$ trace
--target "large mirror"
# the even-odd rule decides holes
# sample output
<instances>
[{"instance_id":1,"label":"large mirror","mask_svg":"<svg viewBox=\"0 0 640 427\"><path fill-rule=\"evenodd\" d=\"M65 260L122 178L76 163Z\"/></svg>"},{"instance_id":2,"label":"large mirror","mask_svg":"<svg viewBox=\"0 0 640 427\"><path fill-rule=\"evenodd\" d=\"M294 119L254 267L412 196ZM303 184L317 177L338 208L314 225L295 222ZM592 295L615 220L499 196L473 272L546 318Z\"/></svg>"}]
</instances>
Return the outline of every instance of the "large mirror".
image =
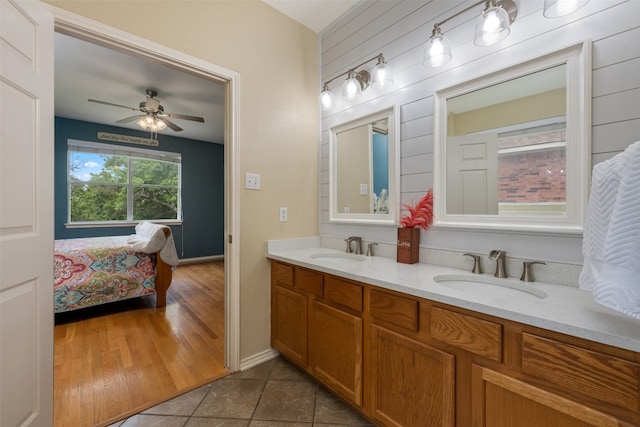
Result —
<instances>
[{"instance_id":1,"label":"large mirror","mask_svg":"<svg viewBox=\"0 0 640 427\"><path fill-rule=\"evenodd\" d=\"M590 168L590 43L585 42L498 72L436 92L434 156L434 227L480 228L562 233L581 233L589 186Z\"/></svg>"},{"instance_id":2,"label":"large mirror","mask_svg":"<svg viewBox=\"0 0 640 427\"><path fill-rule=\"evenodd\" d=\"M331 128L330 139L330 222L345 222L368 223L396 225L397 216L397 203L399 192L396 174L397 170L397 129L395 107L389 108Z\"/></svg>"}]
</instances>

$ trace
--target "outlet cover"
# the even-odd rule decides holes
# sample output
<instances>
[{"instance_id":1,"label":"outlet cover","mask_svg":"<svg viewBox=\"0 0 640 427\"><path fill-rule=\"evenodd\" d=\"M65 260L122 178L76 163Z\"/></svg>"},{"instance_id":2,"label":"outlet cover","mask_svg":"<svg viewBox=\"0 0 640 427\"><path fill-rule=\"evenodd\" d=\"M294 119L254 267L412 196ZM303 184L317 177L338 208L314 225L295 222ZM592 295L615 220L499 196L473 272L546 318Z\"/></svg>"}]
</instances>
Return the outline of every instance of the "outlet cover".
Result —
<instances>
[{"instance_id":1,"label":"outlet cover","mask_svg":"<svg viewBox=\"0 0 640 427\"><path fill-rule=\"evenodd\" d=\"M245 188L248 189L255 190L259 190L260 188L260 175L258 174L250 173L246 173L245 178Z\"/></svg>"},{"instance_id":2,"label":"outlet cover","mask_svg":"<svg viewBox=\"0 0 640 427\"><path fill-rule=\"evenodd\" d=\"M288 211L287 207L280 207L279 214L280 223L281 222L286 222L288 219Z\"/></svg>"}]
</instances>

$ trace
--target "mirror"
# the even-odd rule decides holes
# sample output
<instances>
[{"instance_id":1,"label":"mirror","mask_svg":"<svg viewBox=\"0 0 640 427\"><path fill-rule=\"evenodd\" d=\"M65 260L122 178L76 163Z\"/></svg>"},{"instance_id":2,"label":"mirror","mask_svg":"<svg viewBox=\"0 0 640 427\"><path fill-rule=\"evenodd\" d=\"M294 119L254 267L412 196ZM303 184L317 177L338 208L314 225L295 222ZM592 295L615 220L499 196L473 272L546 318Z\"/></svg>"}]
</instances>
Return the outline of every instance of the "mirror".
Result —
<instances>
[{"instance_id":1,"label":"mirror","mask_svg":"<svg viewBox=\"0 0 640 427\"><path fill-rule=\"evenodd\" d=\"M581 233L589 188L590 166L590 44L586 42L498 72L436 92L434 155L434 227L445 227L501 229L564 233Z\"/></svg>"},{"instance_id":2,"label":"mirror","mask_svg":"<svg viewBox=\"0 0 640 427\"><path fill-rule=\"evenodd\" d=\"M330 221L383 224L395 225L397 217L397 203L399 192L396 176L397 166L397 138L396 133L397 129L395 107L393 107L331 128L330 137Z\"/></svg>"}]
</instances>

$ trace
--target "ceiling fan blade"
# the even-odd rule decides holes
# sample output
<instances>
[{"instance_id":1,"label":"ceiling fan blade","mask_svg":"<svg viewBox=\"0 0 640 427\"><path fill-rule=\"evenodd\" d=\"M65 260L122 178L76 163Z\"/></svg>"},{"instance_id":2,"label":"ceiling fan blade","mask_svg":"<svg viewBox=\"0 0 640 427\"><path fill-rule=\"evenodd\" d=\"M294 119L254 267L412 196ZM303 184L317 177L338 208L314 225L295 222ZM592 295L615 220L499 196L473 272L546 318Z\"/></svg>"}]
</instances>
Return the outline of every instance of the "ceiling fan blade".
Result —
<instances>
[{"instance_id":1,"label":"ceiling fan blade","mask_svg":"<svg viewBox=\"0 0 640 427\"><path fill-rule=\"evenodd\" d=\"M116 121L116 123L128 123L135 120L146 116L144 115L142 115L138 114L140 115L135 115L130 117L124 118L120 120Z\"/></svg>"},{"instance_id":2,"label":"ceiling fan blade","mask_svg":"<svg viewBox=\"0 0 640 427\"><path fill-rule=\"evenodd\" d=\"M129 109L135 111L140 111L140 109L122 105L112 103L98 100L90 99L88 99L89 102L93 102L101 104L119 107Z\"/></svg>"},{"instance_id":3,"label":"ceiling fan blade","mask_svg":"<svg viewBox=\"0 0 640 427\"><path fill-rule=\"evenodd\" d=\"M169 117L176 119L190 120L193 121L204 123L204 118L200 117L193 116L180 114L170 113L165 113L166 116Z\"/></svg>"},{"instance_id":4,"label":"ceiling fan blade","mask_svg":"<svg viewBox=\"0 0 640 427\"><path fill-rule=\"evenodd\" d=\"M161 120L165 122L168 127L177 132L182 131L183 129L175 124L164 117L162 117Z\"/></svg>"}]
</instances>

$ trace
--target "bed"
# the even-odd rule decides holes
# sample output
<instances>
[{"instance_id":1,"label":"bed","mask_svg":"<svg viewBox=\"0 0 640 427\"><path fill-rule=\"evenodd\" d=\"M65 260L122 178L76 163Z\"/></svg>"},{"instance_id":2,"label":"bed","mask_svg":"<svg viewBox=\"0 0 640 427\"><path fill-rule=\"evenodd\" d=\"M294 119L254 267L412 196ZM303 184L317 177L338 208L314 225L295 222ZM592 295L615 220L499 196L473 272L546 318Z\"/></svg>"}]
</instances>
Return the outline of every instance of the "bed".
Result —
<instances>
[{"instance_id":1,"label":"bed","mask_svg":"<svg viewBox=\"0 0 640 427\"><path fill-rule=\"evenodd\" d=\"M136 226L136 234L128 236L112 236L55 240L54 261L54 313L60 313L148 295L156 294L156 307L166 306L166 294L171 283L173 270L178 264L178 259L170 228L165 226L144 221Z\"/></svg>"}]
</instances>

